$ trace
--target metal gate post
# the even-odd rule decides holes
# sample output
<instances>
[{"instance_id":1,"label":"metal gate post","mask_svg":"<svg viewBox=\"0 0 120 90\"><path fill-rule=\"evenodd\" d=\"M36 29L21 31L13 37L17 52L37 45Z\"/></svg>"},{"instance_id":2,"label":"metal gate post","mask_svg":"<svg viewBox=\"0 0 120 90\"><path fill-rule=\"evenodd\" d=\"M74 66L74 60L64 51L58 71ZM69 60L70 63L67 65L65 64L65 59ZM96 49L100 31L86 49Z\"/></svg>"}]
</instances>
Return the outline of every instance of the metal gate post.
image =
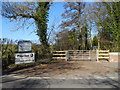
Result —
<instances>
[{"instance_id":1,"label":"metal gate post","mask_svg":"<svg viewBox=\"0 0 120 90\"><path fill-rule=\"evenodd\" d=\"M98 58L98 50L96 50L96 51L97 63L99 61Z\"/></svg>"},{"instance_id":2,"label":"metal gate post","mask_svg":"<svg viewBox=\"0 0 120 90\"><path fill-rule=\"evenodd\" d=\"M82 61L83 59L83 49L82 51Z\"/></svg>"},{"instance_id":3,"label":"metal gate post","mask_svg":"<svg viewBox=\"0 0 120 90\"><path fill-rule=\"evenodd\" d=\"M90 49L89 51L89 56L90 62L91 60Z\"/></svg>"},{"instance_id":4,"label":"metal gate post","mask_svg":"<svg viewBox=\"0 0 120 90\"><path fill-rule=\"evenodd\" d=\"M66 61L68 61L69 57L69 52L70 51L66 50Z\"/></svg>"}]
</instances>

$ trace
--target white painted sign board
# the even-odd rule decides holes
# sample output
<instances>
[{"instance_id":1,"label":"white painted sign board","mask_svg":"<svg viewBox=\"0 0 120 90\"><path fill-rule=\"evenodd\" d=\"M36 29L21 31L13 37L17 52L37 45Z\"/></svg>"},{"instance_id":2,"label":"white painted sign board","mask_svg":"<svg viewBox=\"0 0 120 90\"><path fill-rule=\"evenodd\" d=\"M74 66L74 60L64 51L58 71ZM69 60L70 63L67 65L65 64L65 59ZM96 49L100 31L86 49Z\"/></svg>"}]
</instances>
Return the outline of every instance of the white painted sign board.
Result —
<instances>
[{"instance_id":1,"label":"white painted sign board","mask_svg":"<svg viewBox=\"0 0 120 90\"><path fill-rule=\"evenodd\" d=\"M32 47L31 49L32 45L30 41L19 41L18 44L18 50L19 52L26 51L31 51Z\"/></svg>"},{"instance_id":2,"label":"white painted sign board","mask_svg":"<svg viewBox=\"0 0 120 90\"><path fill-rule=\"evenodd\" d=\"M28 63L35 62L35 54L33 53L16 53L15 56L15 64L17 64Z\"/></svg>"}]
</instances>

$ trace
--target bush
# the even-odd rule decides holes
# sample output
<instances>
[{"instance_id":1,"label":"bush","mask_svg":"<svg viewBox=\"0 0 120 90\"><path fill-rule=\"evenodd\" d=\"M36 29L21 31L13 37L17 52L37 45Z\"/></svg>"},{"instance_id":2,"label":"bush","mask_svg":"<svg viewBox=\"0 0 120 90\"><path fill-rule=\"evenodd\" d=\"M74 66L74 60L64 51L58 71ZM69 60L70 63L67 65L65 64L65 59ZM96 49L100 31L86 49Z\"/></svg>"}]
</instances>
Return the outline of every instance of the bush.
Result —
<instances>
[{"instance_id":1,"label":"bush","mask_svg":"<svg viewBox=\"0 0 120 90\"><path fill-rule=\"evenodd\" d=\"M2 68L5 69L9 67L6 67L12 64L14 64L15 60L15 56L14 55L17 50L17 45L3 45L2 48Z\"/></svg>"},{"instance_id":2,"label":"bush","mask_svg":"<svg viewBox=\"0 0 120 90\"><path fill-rule=\"evenodd\" d=\"M16 70L29 67L36 65L43 64L55 63L57 61L51 61L52 54L49 52L46 54L44 54L43 50L44 52L42 45L38 44L32 44L32 52L36 53L35 54L35 61L39 61L38 62L26 64L22 64L14 65L15 61L15 53L19 51L18 50L17 40L15 41L5 38L6 39L0 39L1 44L0 48L1 46L2 50L0 53L0 54L2 58L2 69L3 71L10 70L14 70L12 71ZM44 59L45 60L40 60L40 59Z\"/></svg>"},{"instance_id":3,"label":"bush","mask_svg":"<svg viewBox=\"0 0 120 90\"><path fill-rule=\"evenodd\" d=\"M33 44L32 47L32 52L36 53L35 54L35 57L36 61L40 59L51 59L52 58L52 54L50 52L46 53L43 52L44 50L43 46L39 44Z\"/></svg>"}]
</instances>

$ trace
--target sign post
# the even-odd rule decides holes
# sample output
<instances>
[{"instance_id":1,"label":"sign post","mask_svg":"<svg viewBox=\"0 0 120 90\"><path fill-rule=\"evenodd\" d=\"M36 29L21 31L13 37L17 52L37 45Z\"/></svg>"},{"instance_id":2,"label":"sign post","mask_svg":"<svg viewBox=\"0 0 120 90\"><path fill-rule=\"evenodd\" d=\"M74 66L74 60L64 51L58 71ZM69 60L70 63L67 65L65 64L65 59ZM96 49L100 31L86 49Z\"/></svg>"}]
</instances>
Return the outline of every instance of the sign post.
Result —
<instances>
[{"instance_id":1,"label":"sign post","mask_svg":"<svg viewBox=\"0 0 120 90\"><path fill-rule=\"evenodd\" d=\"M35 55L36 54L32 53L32 45L31 41L19 41L18 44L18 53L15 54L15 64L29 63L34 62L35 62Z\"/></svg>"}]
</instances>

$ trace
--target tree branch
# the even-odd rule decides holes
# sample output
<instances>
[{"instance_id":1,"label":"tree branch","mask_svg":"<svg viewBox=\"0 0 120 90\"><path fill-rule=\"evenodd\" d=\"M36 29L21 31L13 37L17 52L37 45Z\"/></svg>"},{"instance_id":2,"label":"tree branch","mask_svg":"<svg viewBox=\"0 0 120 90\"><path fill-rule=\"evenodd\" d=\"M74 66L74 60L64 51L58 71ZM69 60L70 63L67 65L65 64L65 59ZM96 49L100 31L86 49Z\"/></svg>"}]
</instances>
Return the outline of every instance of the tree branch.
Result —
<instances>
[{"instance_id":1,"label":"tree branch","mask_svg":"<svg viewBox=\"0 0 120 90\"><path fill-rule=\"evenodd\" d=\"M11 18L15 18L15 19L20 16L24 18L34 18L34 16L33 15L25 14L15 14L17 15L6 16L4 17ZM3 16L4 16L4 15L3 14Z\"/></svg>"}]
</instances>

